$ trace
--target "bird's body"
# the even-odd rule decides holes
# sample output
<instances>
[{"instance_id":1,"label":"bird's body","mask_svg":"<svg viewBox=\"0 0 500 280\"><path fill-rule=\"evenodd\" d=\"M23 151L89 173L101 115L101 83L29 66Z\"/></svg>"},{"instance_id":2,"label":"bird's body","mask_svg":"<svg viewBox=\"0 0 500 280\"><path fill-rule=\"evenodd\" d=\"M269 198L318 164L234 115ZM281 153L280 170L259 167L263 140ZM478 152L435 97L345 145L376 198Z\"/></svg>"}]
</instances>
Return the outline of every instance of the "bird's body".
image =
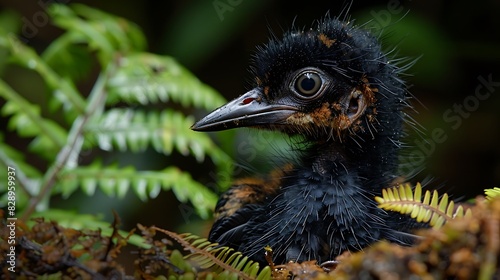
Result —
<instances>
[{"instance_id":1,"label":"bird's body","mask_svg":"<svg viewBox=\"0 0 500 280\"><path fill-rule=\"evenodd\" d=\"M405 245L411 241L406 232L415 225L410 218L396 214L387 213L377 207L374 196L380 195L383 188L390 187L397 178L397 158L403 132L403 109L407 106L407 93L403 82L399 77L400 69L388 60L375 37L351 24L327 17L310 30L294 30L258 49L252 68L255 78L255 88L218 109L193 126L195 130L211 131L248 126L276 130L292 135L301 135L304 140L299 150L296 146L297 160L263 178L250 178L238 180L219 200L216 210L216 220L208 237L212 241L232 247L265 264L264 247L269 245L273 250L275 263L310 260L321 262L331 260L346 250L357 251L382 238Z\"/></svg>"}]
</instances>

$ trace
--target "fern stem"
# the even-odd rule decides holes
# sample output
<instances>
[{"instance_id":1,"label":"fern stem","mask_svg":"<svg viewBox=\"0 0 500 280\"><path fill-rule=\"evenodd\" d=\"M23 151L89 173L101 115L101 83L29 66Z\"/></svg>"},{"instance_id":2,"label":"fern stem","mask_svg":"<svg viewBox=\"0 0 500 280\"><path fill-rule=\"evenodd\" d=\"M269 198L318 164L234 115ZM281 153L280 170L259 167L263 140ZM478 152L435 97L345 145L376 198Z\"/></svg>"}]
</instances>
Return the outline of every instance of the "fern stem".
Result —
<instances>
[{"instance_id":1,"label":"fern stem","mask_svg":"<svg viewBox=\"0 0 500 280\"><path fill-rule=\"evenodd\" d=\"M50 192L59 174L65 166L70 166L74 167L77 164L78 156L82 147L83 141L83 135L84 129L90 118L96 114L101 114L104 108L107 93L105 89L105 86L109 78L116 69L117 67L117 59L113 62L108 64L107 68L99 76L90 94L89 94L87 106L84 114L79 116L74 122L71 128L65 145L58 154L54 163L49 169L44 177L39 193L30 199L28 206L24 213L23 212L22 220L27 220L34 211L38 205Z\"/></svg>"},{"instance_id":2,"label":"fern stem","mask_svg":"<svg viewBox=\"0 0 500 280\"><path fill-rule=\"evenodd\" d=\"M63 147L64 143L62 138L61 140L57 135L50 133L51 129L49 129L44 121L44 119L37 114L32 108L33 108L31 104L13 89L6 83L0 79L0 94L7 100L13 101L15 103L19 106L30 120L40 128L40 133L45 135L59 148Z\"/></svg>"}]
</instances>

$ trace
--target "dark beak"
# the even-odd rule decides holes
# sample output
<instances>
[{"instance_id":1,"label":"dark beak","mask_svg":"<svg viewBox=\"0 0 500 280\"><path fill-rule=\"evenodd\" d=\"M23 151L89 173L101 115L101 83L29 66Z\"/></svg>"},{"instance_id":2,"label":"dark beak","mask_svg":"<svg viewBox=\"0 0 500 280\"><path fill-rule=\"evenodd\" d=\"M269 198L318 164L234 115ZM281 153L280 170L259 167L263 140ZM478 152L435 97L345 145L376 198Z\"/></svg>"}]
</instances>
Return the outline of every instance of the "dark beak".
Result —
<instances>
[{"instance_id":1,"label":"dark beak","mask_svg":"<svg viewBox=\"0 0 500 280\"><path fill-rule=\"evenodd\" d=\"M217 109L193 125L191 128L196 131L217 131L240 127L283 124L284 120L297 111L297 108L288 105L274 104L270 104L266 102L262 92L260 88L255 88L248 92Z\"/></svg>"}]
</instances>

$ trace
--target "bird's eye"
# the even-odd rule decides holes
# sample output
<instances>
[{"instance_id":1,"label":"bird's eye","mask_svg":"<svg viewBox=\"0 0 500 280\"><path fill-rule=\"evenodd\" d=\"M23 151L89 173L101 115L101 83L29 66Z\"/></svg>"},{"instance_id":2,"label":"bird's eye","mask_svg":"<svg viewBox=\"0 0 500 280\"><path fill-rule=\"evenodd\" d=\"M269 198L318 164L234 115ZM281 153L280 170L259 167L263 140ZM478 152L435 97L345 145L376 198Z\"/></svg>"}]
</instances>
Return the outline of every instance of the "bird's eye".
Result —
<instances>
[{"instance_id":1,"label":"bird's eye","mask_svg":"<svg viewBox=\"0 0 500 280\"><path fill-rule=\"evenodd\" d=\"M302 73L298 75L295 81L294 87L296 92L300 94L303 97L313 97L322 87L323 81L321 77L318 73L310 71Z\"/></svg>"}]
</instances>

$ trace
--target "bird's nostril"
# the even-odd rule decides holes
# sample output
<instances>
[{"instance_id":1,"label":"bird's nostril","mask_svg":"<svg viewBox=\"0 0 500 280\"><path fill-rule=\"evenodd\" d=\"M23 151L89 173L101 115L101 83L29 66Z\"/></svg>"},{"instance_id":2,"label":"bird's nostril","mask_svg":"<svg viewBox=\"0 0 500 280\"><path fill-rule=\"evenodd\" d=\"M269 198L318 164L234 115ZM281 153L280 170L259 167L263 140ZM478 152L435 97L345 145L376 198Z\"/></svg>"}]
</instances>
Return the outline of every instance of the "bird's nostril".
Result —
<instances>
[{"instance_id":1,"label":"bird's nostril","mask_svg":"<svg viewBox=\"0 0 500 280\"><path fill-rule=\"evenodd\" d=\"M254 101L256 99L254 98L246 98L242 101L242 105L245 105L250 103Z\"/></svg>"}]
</instances>

